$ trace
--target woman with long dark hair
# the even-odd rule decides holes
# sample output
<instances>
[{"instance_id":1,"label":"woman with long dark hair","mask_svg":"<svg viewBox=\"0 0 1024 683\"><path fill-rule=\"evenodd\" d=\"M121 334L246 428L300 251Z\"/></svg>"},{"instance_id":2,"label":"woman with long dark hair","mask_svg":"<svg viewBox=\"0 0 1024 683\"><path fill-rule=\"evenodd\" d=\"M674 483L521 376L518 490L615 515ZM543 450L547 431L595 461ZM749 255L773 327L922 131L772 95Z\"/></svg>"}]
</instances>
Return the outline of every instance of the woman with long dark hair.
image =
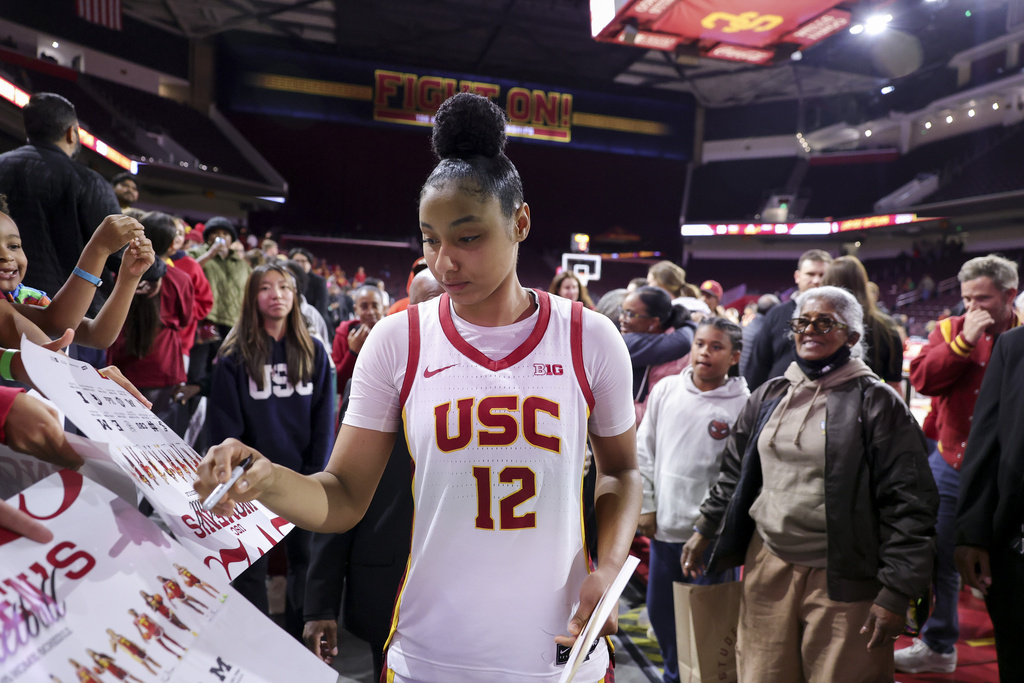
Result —
<instances>
[{"instance_id":1,"label":"woman with long dark hair","mask_svg":"<svg viewBox=\"0 0 1024 683\"><path fill-rule=\"evenodd\" d=\"M854 256L843 256L834 260L826 269L822 284L841 287L854 295L864 312L864 336L862 343L865 348L864 363L884 381L899 390L903 371L903 346L895 323L890 317L879 310L868 292L869 281L866 270L861 262Z\"/></svg>"},{"instance_id":2,"label":"woman with long dark hair","mask_svg":"<svg viewBox=\"0 0 1024 683\"><path fill-rule=\"evenodd\" d=\"M258 446L271 462L302 474L320 473L325 464L333 431L332 391L326 350L321 343L310 335L300 310L294 277L284 265L272 263L258 266L249 277L244 294L241 317L222 344L213 375L208 420L212 444L231 437L251 447ZM301 637L305 580L309 557L310 533L296 528L285 539L288 561L285 629L297 638ZM268 613L268 599L266 586L267 556L263 557L233 582L233 586L262 611Z\"/></svg>"},{"instance_id":3,"label":"woman with long dark hair","mask_svg":"<svg viewBox=\"0 0 1024 683\"><path fill-rule=\"evenodd\" d=\"M594 310L594 304L585 285L575 273L569 271L565 271L555 276L548 288L548 292L573 301L581 301L589 310Z\"/></svg>"}]
</instances>

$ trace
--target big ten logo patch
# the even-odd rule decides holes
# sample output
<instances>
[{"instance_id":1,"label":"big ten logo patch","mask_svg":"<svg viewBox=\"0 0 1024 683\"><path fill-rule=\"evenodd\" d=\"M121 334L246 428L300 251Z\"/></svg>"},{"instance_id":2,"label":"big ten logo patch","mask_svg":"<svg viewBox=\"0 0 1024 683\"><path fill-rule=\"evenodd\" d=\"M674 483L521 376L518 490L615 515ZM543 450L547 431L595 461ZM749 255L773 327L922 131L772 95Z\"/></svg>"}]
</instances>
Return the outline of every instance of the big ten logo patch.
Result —
<instances>
[{"instance_id":1,"label":"big ten logo patch","mask_svg":"<svg viewBox=\"0 0 1024 683\"><path fill-rule=\"evenodd\" d=\"M723 421L713 420L709 422L708 428L708 432L711 437L716 440L722 440L729 436L730 430L729 424Z\"/></svg>"},{"instance_id":2,"label":"big ten logo patch","mask_svg":"<svg viewBox=\"0 0 1024 683\"><path fill-rule=\"evenodd\" d=\"M272 395L281 398L286 398L295 394L302 396L312 395L313 387L312 382L300 383L293 387L288 378L288 371L286 362L272 365L264 365L263 389L260 389L252 378L248 377L250 397L256 400L266 400Z\"/></svg>"},{"instance_id":3,"label":"big ten logo patch","mask_svg":"<svg viewBox=\"0 0 1024 683\"><path fill-rule=\"evenodd\" d=\"M455 409L455 431L452 435L449 416L452 411L452 401L434 406L436 444L439 450L448 453L468 447L476 436L477 446L505 447L514 444L521 434L530 445L557 453L561 452L561 440L558 436L542 433L538 423L543 421L550 425L552 418L556 422L560 420L560 405L554 401L538 396L521 397L513 395L490 396L479 399L471 398L457 399Z\"/></svg>"},{"instance_id":4,"label":"big ten logo patch","mask_svg":"<svg viewBox=\"0 0 1024 683\"><path fill-rule=\"evenodd\" d=\"M563 366L559 364L550 364L534 363L534 376L560 376L564 374Z\"/></svg>"}]
</instances>

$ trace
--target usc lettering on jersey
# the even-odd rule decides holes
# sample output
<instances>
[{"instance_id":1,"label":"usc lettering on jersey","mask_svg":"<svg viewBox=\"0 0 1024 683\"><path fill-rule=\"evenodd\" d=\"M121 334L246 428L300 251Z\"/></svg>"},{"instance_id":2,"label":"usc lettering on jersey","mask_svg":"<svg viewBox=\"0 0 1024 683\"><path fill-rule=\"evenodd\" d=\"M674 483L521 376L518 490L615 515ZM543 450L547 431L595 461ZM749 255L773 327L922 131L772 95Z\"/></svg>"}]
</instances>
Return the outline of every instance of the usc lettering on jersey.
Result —
<instances>
[{"instance_id":1,"label":"usc lettering on jersey","mask_svg":"<svg viewBox=\"0 0 1024 683\"><path fill-rule=\"evenodd\" d=\"M409 568L397 603L386 663L398 680L433 681L556 681L561 672L554 636L565 633L588 568L582 525L582 481L588 418L594 400L582 365L582 306L537 291L538 312L534 329L525 342L502 360L491 360L466 342L457 332L447 295L409 309L410 353L401 397L406 434L413 458L415 515ZM608 664L608 652L602 641L582 669L578 680L600 681Z\"/></svg>"}]
</instances>

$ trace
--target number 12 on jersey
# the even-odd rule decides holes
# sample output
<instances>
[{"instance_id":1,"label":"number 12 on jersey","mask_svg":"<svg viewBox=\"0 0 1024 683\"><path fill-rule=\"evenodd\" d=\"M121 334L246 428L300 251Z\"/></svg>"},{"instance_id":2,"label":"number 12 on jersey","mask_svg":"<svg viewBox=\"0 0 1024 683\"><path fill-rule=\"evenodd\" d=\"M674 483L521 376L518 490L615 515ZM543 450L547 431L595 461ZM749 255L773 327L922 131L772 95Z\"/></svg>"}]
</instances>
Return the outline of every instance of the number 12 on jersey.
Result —
<instances>
[{"instance_id":1,"label":"number 12 on jersey","mask_svg":"<svg viewBox=\"0 0 1024 683\"><path fill-rule=\"evenodd\" d=\"M519 488L498 501L500 530L515 530L536 528L536 512L530 512L520 515L516 515L515 508L536 496L536 474L529 467L515 466L506 466L498 474L498 483L503 484L519 483ZM478 529L495 530L495 523L492 511L492 472L490 467L473 466L473 475L476 481L477 499L477 513L475 525Z\"/></svg>"}]
</instances>

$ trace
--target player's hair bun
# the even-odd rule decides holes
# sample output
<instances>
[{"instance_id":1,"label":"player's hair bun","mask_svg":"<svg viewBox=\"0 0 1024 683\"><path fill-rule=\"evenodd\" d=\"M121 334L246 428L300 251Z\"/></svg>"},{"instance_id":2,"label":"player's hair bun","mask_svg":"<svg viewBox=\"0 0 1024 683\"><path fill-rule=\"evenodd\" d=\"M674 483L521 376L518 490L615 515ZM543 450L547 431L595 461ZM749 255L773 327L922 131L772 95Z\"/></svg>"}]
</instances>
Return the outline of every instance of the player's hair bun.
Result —
<instances>
[{"instance_id":1,"label":"player's hair bun","mask_svg":"<svg viewBox=\"0 0 1024 683\"><path fill-rule=\"evenodd\" d=\"M502 153L506 144L505 115L502 109L488 98L463 91L445 101L437 111L432 137L432 145L435 153L440 159L455 158L465 159L475 156L496 157Z\"/></svg>"}]
</instances>

